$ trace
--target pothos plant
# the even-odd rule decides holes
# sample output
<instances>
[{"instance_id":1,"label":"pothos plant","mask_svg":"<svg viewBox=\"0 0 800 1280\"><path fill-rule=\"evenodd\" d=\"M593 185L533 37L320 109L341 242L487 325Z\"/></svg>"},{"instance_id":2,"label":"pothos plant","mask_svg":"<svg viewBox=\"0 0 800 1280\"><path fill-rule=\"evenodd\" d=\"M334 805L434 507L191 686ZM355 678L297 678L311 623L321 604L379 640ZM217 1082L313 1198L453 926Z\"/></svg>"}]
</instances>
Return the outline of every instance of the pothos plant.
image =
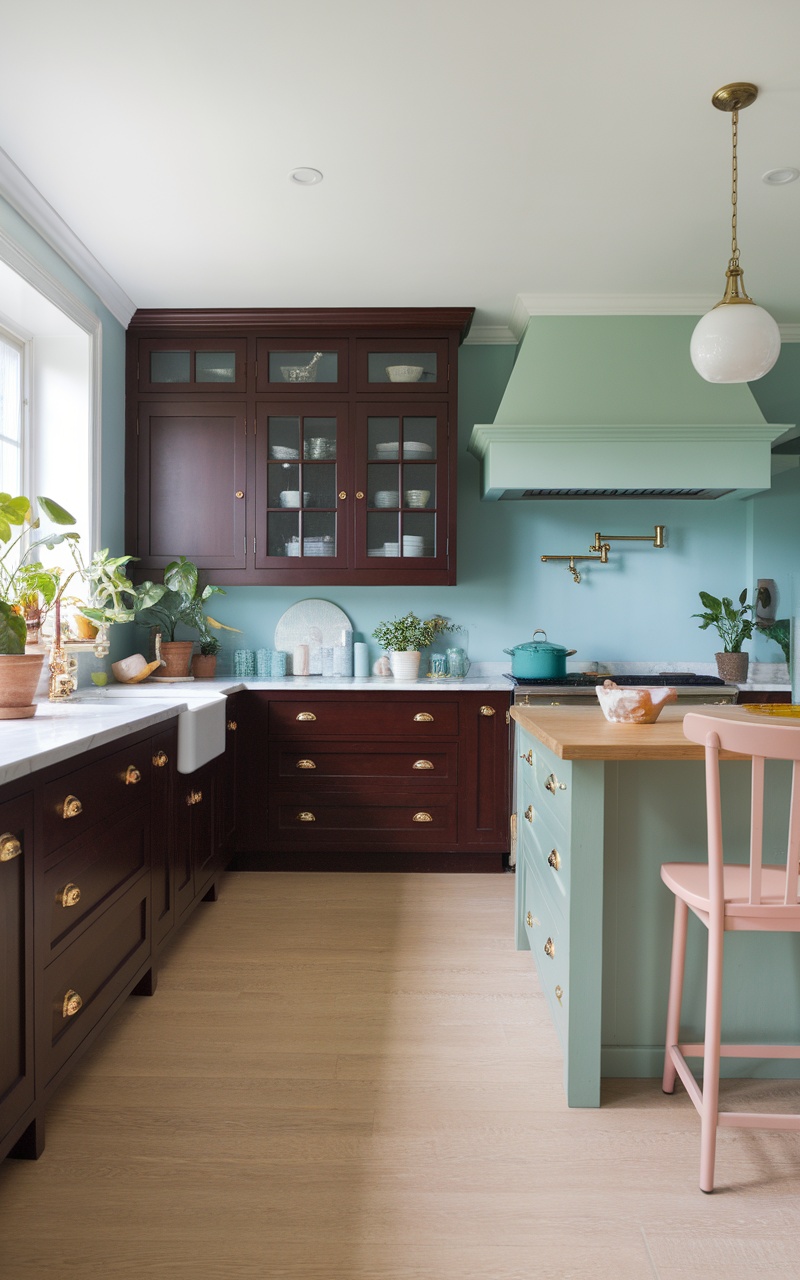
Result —
<instances>
[{"instance_id":1,"label":"pothos plant","mask_svg":"<svg viewBox=\"0 0 800 1280\"><path fill-rule=\"evenodd\" d=\"M438 616L423 621L412 611L401 617L388 622L381 622L372 633L385 650L391 652L417 651L430 646L439 634L460 630L461 628Z\"/></svg>"},{"instance_id":2,"label":"pothos plant","mask_svg":"<svg viewBox=\"0 0 800 1280\"><path fill-rule=\"evenodd\" d=\"M26 604L40 597L48 608L60 598L77 570L67 573L60 568L49 568L31 556L41 546L51 549L67 540L74 544L80 536L77 532L46 534L23 546L29 531L40 529L41 520L27 497L0 493L0 543L6 544L0 552L0 655L24 654L27 634L24 610ZM56 502L40 495L36 500L39 510L52 524L63 527L76 524L74 517Z\"/></svg>"}]
</instances>

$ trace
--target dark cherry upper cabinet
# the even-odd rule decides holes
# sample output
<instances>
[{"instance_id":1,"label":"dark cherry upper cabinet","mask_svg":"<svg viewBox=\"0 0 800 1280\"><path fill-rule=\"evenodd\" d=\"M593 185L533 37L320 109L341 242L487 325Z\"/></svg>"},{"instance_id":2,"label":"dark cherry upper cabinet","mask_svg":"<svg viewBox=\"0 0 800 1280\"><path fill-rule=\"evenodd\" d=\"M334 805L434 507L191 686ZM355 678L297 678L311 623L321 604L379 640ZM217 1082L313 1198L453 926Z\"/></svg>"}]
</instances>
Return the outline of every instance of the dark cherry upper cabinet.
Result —
<instances>
[{"instance_id":1,"label":"dark cherry upper cabinet","mask_svg":"<svg viewBox=\"0 0 800 1280\"><path fill-rule=\"evenodd\" d=\"M129 327L127 358L126 550L138 557L133 574L141 580L183 553L222 584L365 585L450 585L456 582L457 356L474 314L472 308L384 308L373 309L137 311Z\"/></svg>"}]
</instances>

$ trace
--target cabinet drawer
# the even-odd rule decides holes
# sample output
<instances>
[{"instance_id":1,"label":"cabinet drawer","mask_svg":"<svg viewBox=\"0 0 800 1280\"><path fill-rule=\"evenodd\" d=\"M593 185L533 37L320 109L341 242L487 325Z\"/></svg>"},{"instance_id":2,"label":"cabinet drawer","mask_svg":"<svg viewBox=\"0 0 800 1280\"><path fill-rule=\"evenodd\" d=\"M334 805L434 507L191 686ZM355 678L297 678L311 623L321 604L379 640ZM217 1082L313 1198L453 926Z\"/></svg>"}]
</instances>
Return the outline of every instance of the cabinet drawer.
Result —
<instances>
[{"instance_id":1,"label":"cabinet drawer","mask_svg":"<svg viewBox=\"0 0 800 1280\"><path fill-rule=\"evenodd\" d=\"M545 891L562 917L566 917L569 891L570 867L570 851L567 839L557 831L549 830L536 813L529 817L530 807L518 813L517 821L518 837L521 846L537 869Z\"/></svg>"},{"instance_id":2,"label":"cabinet drawer","mask_svg":"<svg viewBox=\"0 0 800 1280\"><path fill-rule=\"evenodd\" d=\"M149 802L151 767L151 746L144 741L60 777L42 788L41 847L46 856L91 828L95 822L132 811L137 805Z\"/></svg>"},{"instance_id":3,"label":"cabinet drawer","mask_svg":"<svg viewBox=\"0 0 800 1280\"><path fill-rule=\"evenodd\" d=\"M445 700L442 695L422 697L413 701L373 698L361 703L330 702L316 701L312 695L306 699L286 702L271 701L269 709L269 730L271 734L304 738L379 737L385 739L411 737L420 742L436 738L457 736L459 729L459 709L457 701Z\"/></svg>"},{"instance_id":4,"label":"cabinet drawer","mask_svg":"<svg viewBox=\"0 0 800 1280\"><path fill-rule=\"evenodd\" d=\"M42 979L42 995L38 1014L37 1075L42 1085L50 1081L135 976L148 957L150 944L147 896L147 882L143 881L98 918L95 923L45 969Z\"/></svg>"},{"instance_id":5,"label":"cabinet drawer","mask_svg":"<svg viewBox=\"0 0 800 1280\"><path fill-rule=\"evenodd\" d=\"M287 782L296 782L307 791L336 782L338 786L356 788L361 784L375 781L413 783L414 787L426 788L457 784L457 743L444 743L422 750L408 744L376 742L369 749L358 743L319 741L309 749L298 743L274 743L270 748L269 774L271 786L285 786Z\"/></svg>"},{"instance_id":6,"label":"cabinet drawer","mask_svg":"<svg viewBox=\"0 0 800 1280\"><path fill-rule=\"evenodd\" d=\"M542 989L548 1001L562 1046L566 1050L568 1031L569 965L567 927L556 910L528 852L523 845L517 873L523 871L518 887L518 910L521 914L521 929L525 932L538 972Z\"/></svg>"},{"instance_id":7,"label":"cabinet drawer","mask_svg":"<svg viewBox=\"0 0 800 1280\"><path fill-rule=\"evenodd\" d=\"M520 739L521 744L517 753L518 806L521 813L531 804L534 814L555 834L560 832L568 837L570 831L571 789L572 775L570 762L557 758L540 744L534 744L528 736Z\"/></svg>"},{"instance_id":8,"label":"cabinet drawer","mask_svg":"<svg viewBox=\"0 0 800 1280\"><path fill-rule=\"evenodd\" d=\"M398 835L411 848L430 843L455 840L457 833L456 795L402 801L396 794L384 802L362 802L359 797L345 803L337 795L306 797L307 802L281 797L270 805L269 816L270 836L280 841L290 834L294 835L297 849L319 843L330 845L333 834L362 847L367 843L380 848L382 840L397 848ZM295 838L302 834L302 844Z\"/></svg>"},{"instance_id":9,"label":"cabinet drawer","mask_svg":"<svg viewBox=\"0 0 800 1280\"><path fill-rule=\"evenodd\" d=\"M53 950L85 923L100 906L146 871L149 865L149 808L141 807L132 813L116 819L102 828L70 842L63 850L64 856L50 865L42 877L42 905L37 901L37 926L46 937L49 950Z\"/></svg>"}]
</instances>

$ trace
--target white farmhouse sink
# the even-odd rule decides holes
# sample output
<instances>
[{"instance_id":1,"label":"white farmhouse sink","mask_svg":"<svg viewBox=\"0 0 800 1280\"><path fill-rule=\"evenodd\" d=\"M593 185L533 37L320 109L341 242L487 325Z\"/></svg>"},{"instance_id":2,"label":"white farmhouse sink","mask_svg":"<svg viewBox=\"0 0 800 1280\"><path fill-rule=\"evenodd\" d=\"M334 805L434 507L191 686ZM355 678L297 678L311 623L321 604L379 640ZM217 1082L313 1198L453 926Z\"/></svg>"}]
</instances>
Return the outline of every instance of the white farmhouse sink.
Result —
<instances>
[{"instance_id":1,"label":"white farmhouse sink","mask_svg":"<svg viewBox=\"0 0 800 1280\"><path fill-rule=\"evenodd\" d=\"M226 700L225 695L186 683L186 685L156 684L123 685L112 684L97 690L80 690L79 697L82 703L106 704L117 701L146 703L152 701L190 704L178 714L177 770L183 774L191 773L209 761L224 753L226 744Z\"/></svg>"}]
</instances>

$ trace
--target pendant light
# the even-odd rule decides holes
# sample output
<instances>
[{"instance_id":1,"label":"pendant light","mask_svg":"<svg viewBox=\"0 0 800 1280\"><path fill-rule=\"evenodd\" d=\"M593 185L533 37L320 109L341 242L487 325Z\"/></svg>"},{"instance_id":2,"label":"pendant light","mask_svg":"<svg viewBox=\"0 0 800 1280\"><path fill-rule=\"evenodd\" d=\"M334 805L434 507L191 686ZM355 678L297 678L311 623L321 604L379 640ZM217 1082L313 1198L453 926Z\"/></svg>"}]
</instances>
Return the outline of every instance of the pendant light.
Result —
<instances>
[{"instance_id":1,"label":"pendant light","mask_svg":"<svg viewBox=\"0 0 800 1280\"><path fill-rule=\"evenodd\" d=\"M691 339L690 354L695 369L705 380L715 383L737 383L753 381L765 375L774 365L780 352L780 332L777 324L769 313L754 303L745 291L737 241L737 150L739 110L751 105L757 98L757 87L749 83L732 83L713 93L712 104L718 109L732 114L732 251L726 275L727 281L723 299L697 323Z\"/></svg>"}]
</instances>

